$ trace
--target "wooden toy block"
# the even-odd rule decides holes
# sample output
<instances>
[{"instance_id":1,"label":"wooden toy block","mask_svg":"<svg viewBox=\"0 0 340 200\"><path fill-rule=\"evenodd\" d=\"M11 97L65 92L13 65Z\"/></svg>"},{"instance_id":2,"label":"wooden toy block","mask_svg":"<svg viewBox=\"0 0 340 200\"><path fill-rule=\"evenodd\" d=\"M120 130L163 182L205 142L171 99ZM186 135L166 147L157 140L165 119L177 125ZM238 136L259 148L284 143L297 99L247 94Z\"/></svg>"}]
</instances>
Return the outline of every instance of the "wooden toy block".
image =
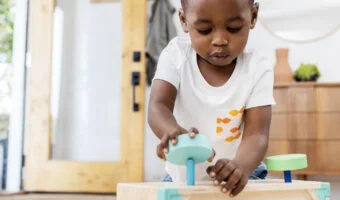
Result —
<instances>
[{"instance_id":1,"label":"wooden toy block","mask_svg":"<svg viewBox=\"0 0 340 200\"><path fill-rule=\"evenodd\" d=\"M215 186L210 182L202 182L195 184L194 173L195 175L195 164L206 161L212 154L212 148L209 139L203 135L197 135L192 139L186 134L178 136L178 145L172 145L169 141L169 152L166 156L167 160L174 164L187 166L187 184L171 183L167 182L157 183L122 183L118 184L117 193L117 200L225 200L229 199L242 200L297 200L330 200L330 183L306 181L291 181L291 170L301 169L307 167L307 159L305 155L297 154L273 156L266 159L269 170L278 171L284 171L285 181L281 180L262 180L250 181L240 195L234 198L229 197L229 195L222 193L219 186Z\"/></svg>"},{"instance_id":2,"label":"wooden toy block","mask_svg":"<svg viewBox=\"0 0 340 200\"><path fill-rule=\"evenodd\" d=\"M194 186L188 186L184 184L168 183L128 183L118 184L117 195L117 200L226 200L230 199L239 200L330 200L330 184L328 183L308 181L294 181L288 184L281 180L267 180L259 181L250 181L244 190L236 197L232 198L220 191L220 187L216 186L213 186L212 182L202 182L198 183Z\"/></svg>"}]
</instances>

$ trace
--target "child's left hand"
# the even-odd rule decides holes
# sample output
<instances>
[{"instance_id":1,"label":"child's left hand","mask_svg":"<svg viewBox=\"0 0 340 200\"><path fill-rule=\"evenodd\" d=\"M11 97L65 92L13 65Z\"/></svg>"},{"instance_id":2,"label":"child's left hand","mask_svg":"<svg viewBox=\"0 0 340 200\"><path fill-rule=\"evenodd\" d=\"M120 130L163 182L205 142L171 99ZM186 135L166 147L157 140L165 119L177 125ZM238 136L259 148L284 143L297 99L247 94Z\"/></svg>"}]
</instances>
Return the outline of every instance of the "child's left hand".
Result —
<instances>
[{"instance_id":1,"label":"child's left hand","mask_svg":"<svg viewBox=\"0 0 340 200\"><path fill-rule=\"evenodd\" d=\"M207 172L210 177L215 179L214 182L215 185L221 185L221 192L226 193L230 192L230 196L235 196L239 194L245 187L248 182L249 175L246 171L246 170L239 166L234 162L236 161L225 159L221 159L216 162L216 164L207 168Z\"/></svg>"}]
</instances>

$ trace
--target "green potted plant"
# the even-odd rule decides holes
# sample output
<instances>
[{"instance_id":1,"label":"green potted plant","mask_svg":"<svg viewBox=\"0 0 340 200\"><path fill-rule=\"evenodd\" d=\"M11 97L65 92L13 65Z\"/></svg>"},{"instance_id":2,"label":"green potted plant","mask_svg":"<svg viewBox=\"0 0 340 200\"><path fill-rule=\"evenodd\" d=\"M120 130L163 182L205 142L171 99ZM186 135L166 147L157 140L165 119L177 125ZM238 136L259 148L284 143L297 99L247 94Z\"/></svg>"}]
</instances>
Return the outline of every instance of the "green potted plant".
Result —
<instances>
[{"instance_id":1,"label":"green potted plant","mask_svg":"<svg viewBox=\"0 0 340 200\"><path fill-rule=\"evenodd\" d=\"M318 81L316 80L320 77L320 73L318 67L314 64L307 64L301 63L301 64L297 70L296 70L294 74L294 78L295 80L300 82L301 81Z\"/></svg>"}]
</instances>

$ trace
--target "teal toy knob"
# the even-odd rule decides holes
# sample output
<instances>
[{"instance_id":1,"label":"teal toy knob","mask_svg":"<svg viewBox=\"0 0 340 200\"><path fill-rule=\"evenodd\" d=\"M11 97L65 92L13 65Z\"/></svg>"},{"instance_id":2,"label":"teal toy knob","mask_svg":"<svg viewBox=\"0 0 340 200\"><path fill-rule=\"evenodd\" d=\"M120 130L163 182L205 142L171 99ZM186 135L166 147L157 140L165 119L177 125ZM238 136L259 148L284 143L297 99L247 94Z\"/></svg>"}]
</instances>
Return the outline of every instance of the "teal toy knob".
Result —
<instances>
[{"instance_id":1,"label":"teal toy knob","mask_svg":"<svg viewBox=\"0 0 340 200\"><path fill-rule=\"evenodd\" d=\"M207 160L213 155L212 146L208 137L201 134L197 134L194 138L190 138L188 134L183 134L178 136L177 143L176 145L172 145L171 141L169 141L169 151L166 155L167 161L173 164L178 165L187 165L187 185L195 185L195 164L203 162Z\"/></svg>"}]
</instances>

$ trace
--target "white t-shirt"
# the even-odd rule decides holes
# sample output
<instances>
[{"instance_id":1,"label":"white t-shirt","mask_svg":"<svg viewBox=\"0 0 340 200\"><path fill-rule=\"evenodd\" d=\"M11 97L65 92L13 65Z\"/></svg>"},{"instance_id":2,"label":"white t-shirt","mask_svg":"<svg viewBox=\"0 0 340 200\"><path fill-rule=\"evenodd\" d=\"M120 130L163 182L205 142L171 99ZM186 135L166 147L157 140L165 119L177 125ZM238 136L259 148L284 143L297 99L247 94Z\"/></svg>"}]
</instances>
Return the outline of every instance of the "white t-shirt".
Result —
<instances>
[{"instance_id":1,"label":"white t-shirt","mask_svg":"<svg viewBox=\"0 0 340 200\"><path fill-rule=\"evenodd\" d=\"M237 63L233 72L229 80L223 85L219 87L211 86L204 78L200 72L197 62L197 54L191 46L190 38L186 36L181 36L173 39L163 51L160 56L156 73L154 79L160 79L168 82L174 86L177 90L177 95L174 110L174 115L178 123L186 129L193 127L197 128L200 134L208 135L216 152L216 155L212 163L205 162L200 164L196 164L196 172L195 176L196 180L204 180L208 179L206 168L222 158L233 159L236 153L242 138L243 128L243 111L253 107L276 104L273 97L273 64L261 56L254 52L243 52L237 59ZM176 166L166 161L166 171L175 182L186 182L186 166Z\"/></svg>"}]
</instances>

